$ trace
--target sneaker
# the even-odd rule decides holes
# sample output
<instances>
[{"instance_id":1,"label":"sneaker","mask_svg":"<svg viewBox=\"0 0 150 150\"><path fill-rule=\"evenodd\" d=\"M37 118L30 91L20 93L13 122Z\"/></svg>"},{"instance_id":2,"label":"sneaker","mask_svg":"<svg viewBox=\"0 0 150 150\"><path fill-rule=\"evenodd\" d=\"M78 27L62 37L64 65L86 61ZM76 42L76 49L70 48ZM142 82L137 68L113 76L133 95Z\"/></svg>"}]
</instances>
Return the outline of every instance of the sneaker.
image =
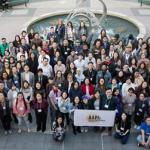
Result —
<instances>
[{"instance_id":1,"label":"sneaker","mask_svg":"<svg viewBox=\"0 0 150 150\"><path fill-rule=\"evenodd\" d=\"M83 133L84 132L84 128L81 128L81 132Z\"/></svg>"},{"instance_id":2,"label":"sneaker","mask_svg":"<svg viewBox=\"0 0 150 150\"><path fill-rule=\"evenodd\" d=\"M108 131L108 136L112 136L112 131Z\"/></svg>"},{"instance_id":3,"label":"sneaker","mask_svg":"<svg viewBox=\"0 0 150 150\"><path fill-rule=\"evenodd\" d=\"M140 126L136 126L138 127L135 129L140 130Z\"/></svg>"},{"instance_id":4,"label":"sneaker","mask_svg":"<svg viewBox=\"0 0 150 150\"><path fill-rule=\"evenodd\" d=\"M88 130L86 127L84 130L87 134Z\"/></svg>"},{"instance_id":5,"label":"sneaker","mask_svg":"<svg viewBox=\"0 0 150 150\"><path fill-rule=\"evenodd\" d=\"M9 133L6 131L3 133L6 135Z\"/></svg>"},{"instance_id":6,"label":"sneaker","mask_svg":"<svg viewBox=\"0 0 150 150\"><path fill-rule=\"evenodd\" d=\"M134 125L134 129L137 129L138 126L136 125Z\"/></svg>"},{"instance_id":7,"label":"sneaker","mask_svg":"<svg viewBox=\"0 0 150 150\"><path fill-rule=\"evenodd\" d=\"M143 146L139 143L136 145L139 147Z\"/></svg>"},{"instance_id":8,"label":"sneaker","mask_svg":"<svg viewBox=\"0 0 150 150\"><path fill-rule=\"evenodd\" d=\"M21 129L18 129L18 133L20 134L22 132Z\"/></svg>"},{"instance_id":9,"label":"sneaker","mask_svg":"<svg viewBox=\"0 0 150 150\"><path fill-rule=\"evenodd\" d=\"M10 134L12 134L12 131L10 130L7 132Z\"/></svg>"},{"instance_id":10,"label":"sneaker","mask_svg":"<svg viewBox=\"0 0 150 150\"><path fill-rule=\"evenodd\" d=\"M29 133L32 131L28 128L27 131Z\"/></svg>"}]
</instances>

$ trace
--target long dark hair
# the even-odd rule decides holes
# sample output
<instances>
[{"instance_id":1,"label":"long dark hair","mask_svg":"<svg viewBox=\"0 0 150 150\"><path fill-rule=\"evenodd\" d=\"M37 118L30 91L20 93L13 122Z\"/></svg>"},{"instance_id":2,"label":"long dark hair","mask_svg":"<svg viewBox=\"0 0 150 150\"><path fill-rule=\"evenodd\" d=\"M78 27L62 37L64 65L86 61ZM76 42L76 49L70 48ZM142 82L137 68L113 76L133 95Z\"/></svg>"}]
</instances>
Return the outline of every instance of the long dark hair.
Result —
<instances>
[{"instance_id":1,"label":"long dark hair","mask_svg":"<svg viewBox=\"0 0 150 150\"><path fill-rule=\"evenodd\" d=\"M67 27L70 23L71 26L72 31L73 29L73 25L71 21L70 20L67 24Z\"/></svg>"},{"instance_id":2,"label":"long dark hair","mask_svg":"<svg viewBox=\"0 0 150 150\"><path fill-rule=\"evenodd\" d=\"M81 26L81 22L83 22L84 26L83 27L86 31L87 29L87 28L84 21L82 21L80 22L79 31L80 31L82 27Z\"/></svg>"},{"instance_id":3,"label":"long dark hair","mask_svg":"<svg viewBox=\"0 0 150 150\"><path fill-rule=\"evenodd\" d=\"M62 116L63 115L60 115L56 117L56 127L58 127L59 126L58 121L57 123L58 118L62 118L62 123L60 125L62 127L64 127L64 120Z\"/></svg>"},{"instance_id":4,"label":"long dark hair","mask_svg":"<svg viewBox=\"0 0 150 150\"><path fill-rule=\"evenodd\" d=\"M26 80L24 80L22 84L22 89L25 89L30 88L30 85L28 81ZM24 83L27 83L28 85L28 87L26 88L24 87Z\"/></svg>"},{"instance_id":5,"label":"long dark hair","mask_svg":"<svg viewBox=\"0 0 150 150\"><path fill-rule=\"evenodd\" d=\"M25 100L24 96L22 92L18 92L17 96L17 98L20 93L23 97L23 101L26 111L27 109L27 104ZM16 100L16 105L15 106L17 110L18 101L18 97Z\"/></svg>"}]
</instances>

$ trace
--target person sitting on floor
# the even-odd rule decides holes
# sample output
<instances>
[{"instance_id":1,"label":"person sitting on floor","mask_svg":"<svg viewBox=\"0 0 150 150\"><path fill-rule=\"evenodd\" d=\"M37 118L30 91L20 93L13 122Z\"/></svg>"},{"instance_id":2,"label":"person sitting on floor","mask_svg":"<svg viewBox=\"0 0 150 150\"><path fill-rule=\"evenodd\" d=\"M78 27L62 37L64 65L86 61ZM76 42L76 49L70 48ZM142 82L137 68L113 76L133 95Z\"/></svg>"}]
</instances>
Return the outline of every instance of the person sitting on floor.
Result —
<instances>
[{"instance_id":1,"label":"person sitting on floor","mask_svg":"<svg viewBox=\"0 0 150 150\"><path fill-rule=\"evenodd\" d=\"M53 138L55 141L62 142L64 140L65 136L65 128L63 118L61 116L57 117L57 118L53 125Z\"/></svg>"},{"instance_id":2,"label":"person sitting on floor","mask_svg":"<svg viewBox=\"0 0 150 150\"><path fill-rule=\"evenodd\" d=\"M118 122L116 126L116 130L115 137L116 139L120 139L122 144L126 144L127 143L129 138L131 125L130 121L128 121L127 116L125 113L122 113L121 118Z\"/></svg>"},{"instance_id":3,"label":"person sitting on floor","mask_svg":"<svg viewBox=\"0 0 150 150\"><path fill-rule=\"evenodd\" d=\"M146 148L148 148L149 147L150 149L150 120L150 116L145 119L145 122L142 123L140 127L140 133L141 131L140 136L139 134L137 138L138 146L142 146Z\"/></svg>"}]
</instances>

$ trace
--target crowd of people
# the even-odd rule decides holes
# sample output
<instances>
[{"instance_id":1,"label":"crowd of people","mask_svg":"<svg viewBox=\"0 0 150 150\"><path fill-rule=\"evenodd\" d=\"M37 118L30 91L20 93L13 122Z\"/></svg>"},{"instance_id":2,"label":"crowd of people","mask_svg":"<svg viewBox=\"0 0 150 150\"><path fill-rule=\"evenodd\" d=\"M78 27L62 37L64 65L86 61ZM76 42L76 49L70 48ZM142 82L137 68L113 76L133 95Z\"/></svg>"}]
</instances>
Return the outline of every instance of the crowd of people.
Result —
<instances>
[{"instance_id":1,"label":"crowd of people","mask_svg":"<svg viewBox=\"0 0 150 150\"><path fill-rule=\"evenodd\" d=\"M1 7L3 11L8 10L9 3L8 0L0 0L0 9Z\"/></svg>"},{"instance_id":2,"label":"crowd of people","mask_svg":"<svg viewBox=\"0 0 150 150\"><path fill-rule=\"evenodd\" d=\"M32 121L36 120L36 132L46 132L46 123L50 123L53 136L56 141L60 141L64 140L67 127L72 127L73 134L88 132L88 127L78 127L74 125L74 112L76 109L97 110L112 110L116 111L115 128L115 138L120 139L122 144L126 144L130 135L130 131L133 126L141 132L137 139L139 145L146 147L150 146L150 88L149 86L150 80L149 76L150 72L150 37L146 39L141 38L137 39L131 34L121 39L118 33L109 37L105 29L102 29L94 43L92 43L92 36L89 29L82 20L78 29L75 29L71 21L65 26L61 18L55 27L50 27L49 33L43 36L33 30L29 33L22 31L21 35L16 35L13 41L7 42L7 38L2 38L2 42L0 46L0 117L2 125L6 135L12 133L12 122L16 123L18 127L18 133L22 132L23 122L27 128L27 132L31 132L31 125ZM103 132L106 127L93 127L93 130ZM112 133L112 128L108 127L108 132L110 136ZM48 112L50 116L50 122L47 122Z\"/></svg>"}]
</instances>

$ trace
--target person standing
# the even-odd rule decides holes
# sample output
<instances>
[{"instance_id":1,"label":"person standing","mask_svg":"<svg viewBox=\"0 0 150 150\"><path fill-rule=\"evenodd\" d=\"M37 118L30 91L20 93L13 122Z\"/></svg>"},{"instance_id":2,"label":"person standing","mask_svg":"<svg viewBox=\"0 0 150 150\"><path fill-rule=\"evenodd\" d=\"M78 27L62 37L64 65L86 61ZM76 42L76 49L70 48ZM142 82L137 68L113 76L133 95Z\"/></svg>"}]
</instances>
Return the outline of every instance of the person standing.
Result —
<instances>
[{"instance_id":1,"label":"person standing","mask_svg":"<svg viewBox=\"0 0 150 150\"><path fill-rule=\"evenodd\" d=\"M134 93L134 89L133 88L129 88L128 91L128 92L127 96L124 96L122 100L123 104L123 110L127 115L129 120L131 121L131 119L135 110L135 105L136 95Z\"/></svg>"},{"instance_id":2,"label":"person standing","mask_svg":"<svg viewBox=\"0 0 150 150\"><path fill-rule=\"evenodd\" d=\"M2 43L0 45L0 53L3 57L5 53L5 51L9 49L9 45L6 40L6 38L2 38Z\"/></svg>"},{"instance_id":3,"label":"person standing","mask_svg":"<svg viewBox=\"0 0 150 150\"><path fill-rule=\"evenodd\" d=\"M24 71L25 72L21 73L21 85L22 85L24 80L28 81L28 82L32 88L33 86L34 88L34 74L33 73L29 71L29 66L28 65L24 65Z\"/></svg>"},{"instance_id":4,"label":"person standing","mask_svg":"<svg viewBox=\"0 0 150 150\"><path fill-rule=\"evenodd\" d=\"M58 22L57 26L56 24L55 32L57 36L58 41L62 44L63 39L64 41L65 33L65 25L63 23L62 19L59 19Z\"/></svg>"},{"instance_id":5,"label":"person standing","mask_svg":"<svg viewBox=\"0 0 150 150\"><path fill-rule=\"evenodd\" d=\"M150 145L150 117L147 117L143 123L141 124L140 129L140 136L139 134L137 138L138 146L142 146L148 148Z\"/></svg>"},{"instance_id":6,"label":"person standing","mask_svg":"<svg viewBox=\"0 0 150 150\"><path fill-rule=\"evenodd\" d=\"M13 104L13 113L16 114L18 121L18 133L21 133L22 132L21 128L22 122L23 119L26 124L28 132L30 132L30 127L28 119L28 115L30 111L30 106L28 102L26 101L22 92L19 92L17 95L17 97Z\"/></svg>"},{"instance_id":7,"label":"person standing","mask_svg":"<svg viewBox=\"0 0 150 150\"><path fill-rule=\"evenodd\" d=\"M9 101L5 98L3 93L0 93L0 119L2 123L2 126L5 131L5 135L9 134L7 133L11 134L12 133L11 128L11 111L9 107Z\"/></svg>"},{"instance_id":8,"label":"person standing","mask_svg":"<svg viewBox=\"0 0 150 150\"><path fill-rule=\"evenodd\" d=\"M13 105L14 101L17 97L17 92L18 94L19 90L14 83L13 85L12 83L11 89L8 91L7 96L8 101L9 99L9 104L11 112L12 115L15 123L18 123L17 117L16 116L13 112Z\"/></svg>"},{"instance_id":9,"label":"person standing","mask_svg":"<svg viewBox=\"0 0 150 150\"><path fill-rule=\"evenodd\" d=\"M134 114L135 112L134 117L135 126L133 126L137 129L140 129L140 126L143 121L144 121L144 117L146 110L146 106L145 95L142 93L140 93L138 98L136 99L135 104L135 110Z\"/></svg>"},{"instance_id":10,"label":"person standing","mask_svg":"<svg viewBox=\"0 0 150 150\"><path fill-rule=\"evenodd\" d=\"M48 107L48 102L45 100L43 98L41 94L42 93L36 93L35 101L33 101L33 107L35 111L36 121L37 127L37 131L41 131L42 129L42 132L45 132L46 128L47 115Z\"/></svg>"},{"instance_id":11,"label":"person standing","mask_svg":"<svg viewBox=\"0 0 150 150\"><path fill-rule=\"evenodd\" d=\"M50 113L51 123L51 127L52 129L53 121L54 123L56 117L58 113L58 100L61 96L61 91L58 87L58 85L53 85L52 89L49 93L48 100L49 98L50 108Z\"/></svg>"},{"instance_id":12,"label":"person standing","mask_svg":"<svg viewBox=\"0 0 150 150\"><path fill-rule=\"evenodd\" d=\"M102 110L115 111L116 109L116 101L114 97L112 95L112 91L109 87L107 90L106 88L106 93L102 98L102 102L103 102L102 106ZM109 127L108 129L108 133L111 137L112 133L112 127ZM102 129L102 133L105 129L105 128L104 126Z\"/></svg>"},{"instance_id":13,"label":"person standing","mask_svg":"<svg viewBox=\"0 0 150 150\"><path fill-rule=\"evenodd\" d=\"M64 93L63 91L61 96L58 100L58 106L61 116L62 114L63 119L65 119L67 125L69 125L70 121L69 116L70 100L70 99L67 92L64 91Z\"/></svg>"}]
</instances>

